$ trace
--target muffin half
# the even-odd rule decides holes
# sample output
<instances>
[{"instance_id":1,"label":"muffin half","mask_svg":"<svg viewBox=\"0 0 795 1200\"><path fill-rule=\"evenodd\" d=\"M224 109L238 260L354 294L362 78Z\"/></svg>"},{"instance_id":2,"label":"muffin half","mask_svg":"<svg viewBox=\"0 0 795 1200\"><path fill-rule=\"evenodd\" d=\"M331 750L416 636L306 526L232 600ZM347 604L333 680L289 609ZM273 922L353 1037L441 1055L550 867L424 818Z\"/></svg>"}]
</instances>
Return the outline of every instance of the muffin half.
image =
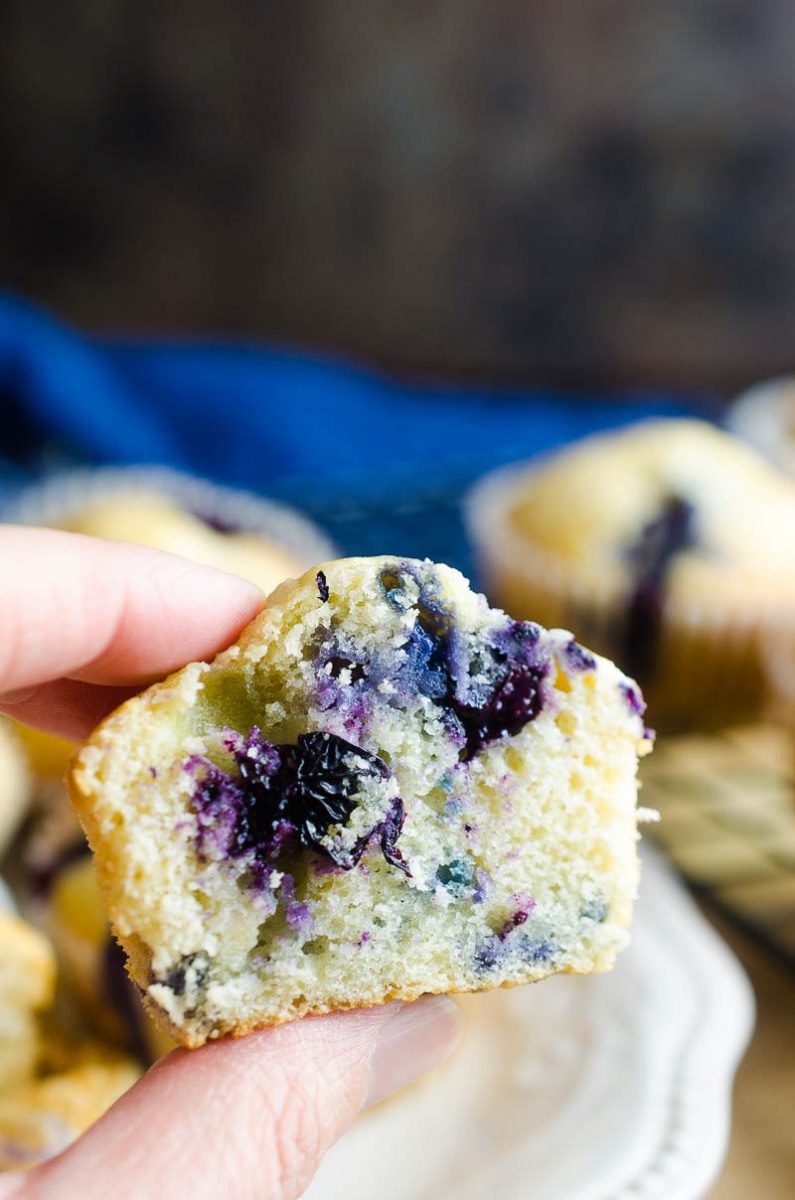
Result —
<instances>
[{"instance_id":1,"label":"muffin half","mask_svg":"<svg viewBox=\"0 0 795 1200\"><path fill-rule=\"evenodd\" d=\"M636 758L649 748L639 692L611 663L591 655L564 632L513 620L470 591L462 576L444 565L386 557L335 561L281 586L237 642L210 664L194 663L122 706L98 728L76 757L69 784L96 858L99 882L135 983L172 1034L187 1045L299 1016L440 992L522 983L559 971L606 970L624 943L636 886Z\"/></svg>"}]
</instances>

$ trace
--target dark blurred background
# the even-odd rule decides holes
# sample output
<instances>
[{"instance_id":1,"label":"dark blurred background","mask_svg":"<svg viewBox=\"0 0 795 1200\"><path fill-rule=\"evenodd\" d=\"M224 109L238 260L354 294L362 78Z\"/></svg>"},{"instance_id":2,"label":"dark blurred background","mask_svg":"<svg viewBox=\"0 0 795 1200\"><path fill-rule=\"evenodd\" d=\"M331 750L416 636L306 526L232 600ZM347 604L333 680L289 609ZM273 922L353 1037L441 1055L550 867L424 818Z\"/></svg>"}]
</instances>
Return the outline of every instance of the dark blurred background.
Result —
<instances>
[{"instance_id":1,"label":"dark blurred background","mask_svg":"<svg viewBox=\"0 0 795 1200\"><path fill-rule=\"evenodd\" d=\"M0 190L1 280L83 325L98 330L225 332L338 349L406 373L588 386L642 384L733 390L753 379L792 368L795 292L795 6L775 0L557 0L542 4L516 0L315 0L279 5L243 0L161 0L153 6L125 0L5 0L1 19L0 102L4 183Z\"/></svg>"}]
</instances>

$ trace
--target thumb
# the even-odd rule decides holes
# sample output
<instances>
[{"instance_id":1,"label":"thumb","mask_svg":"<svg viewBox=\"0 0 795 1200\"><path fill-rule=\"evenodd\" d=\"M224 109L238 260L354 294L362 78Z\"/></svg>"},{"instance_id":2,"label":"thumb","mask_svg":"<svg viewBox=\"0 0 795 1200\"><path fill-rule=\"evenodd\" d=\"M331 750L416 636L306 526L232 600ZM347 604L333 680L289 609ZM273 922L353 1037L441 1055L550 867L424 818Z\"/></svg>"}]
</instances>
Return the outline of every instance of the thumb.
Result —
<instances>
[{"instance_id":1,"label":"thumb","mask_svg":"<svg viewBox=\"0 0 795 1200\"><path fill-rule=\"evenodd\" d=\"M416 1003L310 1018L236 1039L217 1041L195 1051L176 1050L158 1063L77 1142L58 1156L11 1183L0 1194L22 1200L48 1200L73 1195L85 1200L106 1200L107 1196L152 1200L183 1195L195 1200L232 1196L237 1200L292 1200L302 1194L328 1148L350 1124L363 1106L377 1102L443 1060L457 1044L460 1026L457 1006L446 997L426 997Z\"/></svg>"}]
</instances>

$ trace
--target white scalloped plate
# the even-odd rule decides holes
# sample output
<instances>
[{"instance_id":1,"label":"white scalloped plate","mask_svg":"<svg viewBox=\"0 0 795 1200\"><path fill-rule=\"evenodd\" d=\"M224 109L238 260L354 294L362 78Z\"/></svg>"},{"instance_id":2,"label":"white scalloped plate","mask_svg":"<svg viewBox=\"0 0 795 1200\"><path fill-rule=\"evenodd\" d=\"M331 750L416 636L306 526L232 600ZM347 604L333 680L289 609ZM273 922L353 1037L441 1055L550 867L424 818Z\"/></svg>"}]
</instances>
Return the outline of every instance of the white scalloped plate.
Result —
<instances>
[{"instance_id":1,"label":"white scalloped plate","mask_svg":"<svg viewBox=\"0 0 795 1200\"><path fill-rule=\"evenodd\" d=\"M549 1200L695 1200L703 1195L719 1170L728 1139L732 1078L754 1023L751 987L734 957L698 912L685 890L657 855L645 848L643 880L630 945L611 974L593 977L558 976L536 986L465 998L467 1029L461 1051L429 1079L366 1116L330 1151L305 1200Z\"/></svg>"}]
</instances>

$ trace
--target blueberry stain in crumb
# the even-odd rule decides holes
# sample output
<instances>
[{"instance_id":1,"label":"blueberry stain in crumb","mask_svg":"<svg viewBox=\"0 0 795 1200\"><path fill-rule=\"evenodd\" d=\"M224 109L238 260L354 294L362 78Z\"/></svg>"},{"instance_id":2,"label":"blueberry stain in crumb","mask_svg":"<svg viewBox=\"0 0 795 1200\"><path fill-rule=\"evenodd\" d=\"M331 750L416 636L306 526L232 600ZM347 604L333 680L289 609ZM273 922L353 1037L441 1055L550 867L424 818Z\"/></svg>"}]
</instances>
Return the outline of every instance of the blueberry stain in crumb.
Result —
<instances>
[{"instance_id":1,"label":"blueberry stain in crumb","mask_svg":"<svg viewBox=\"0 0 795 1200\"><path fill-rule=\"evenodd\" d=\"M596 660L594 656L582 646L573 638L566 644L566 656L570 667L575 670L588 671L596 669Z\"/></svg>"},{"instance_id":2,"label":"blueberry stain in crumb","mask_svg":"<svg viewBox=\"0 0 795 1200\"><path fill-rule=\"evenodd\" d=\"M385 860L408 875L408 867L396 844L405 820L402 800L395 796L387 813L348 848L327 837L332 827L345 827L357 805L356 796L366 778L388 778L390 771L382 759L327 731L299 734L296 745L272 745L253 727L245 740L234 734L227 743L239 773L233 775L205 759L191 759L185 766L197 775L193 798L199 821L198 853L206 858L211 844L221 832L224 852L233 859L253 855L258 881L266 879L285 843L299 843L330 859L335 866L348 871L358 864L372 838L377 838Z\"/></svg>"},{"instance_id":3,"label":"blueberry stain in crumb","mask_svg":"<svg viewBox=\"0 0 795 1200\"><path fill-rule=\"evenodd\" d=\"M463 738L462 758L469 761L490 743L515 734L538 716L544 705L544 682L550 667L536 652L539 628L531 622L508 621L505 626L484 635L479 644L467 644L457 628L455 619L412 566L403 564L381 571L380 580L388 603L405 611L415 607L418 616L405 650L418 690L446 711L452 728Z\"/></svg>"}]
</instances>

